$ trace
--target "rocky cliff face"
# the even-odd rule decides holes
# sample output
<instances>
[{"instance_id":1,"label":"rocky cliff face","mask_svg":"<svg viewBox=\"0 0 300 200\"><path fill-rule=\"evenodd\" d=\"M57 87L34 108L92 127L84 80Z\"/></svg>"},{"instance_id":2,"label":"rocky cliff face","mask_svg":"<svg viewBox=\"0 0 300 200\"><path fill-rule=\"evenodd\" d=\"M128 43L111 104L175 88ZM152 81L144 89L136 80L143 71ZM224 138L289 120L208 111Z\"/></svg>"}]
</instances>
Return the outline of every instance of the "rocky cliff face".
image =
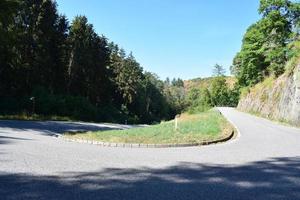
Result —
<instances>
[{"instance_id":1,"label":"rocky cliff face","mask_svg":"<svg viewBox=\"0 0 300 200\"><path fill-rule=\"evenodd\" d=\"M241 99L238 105L238 109L242 111L253 113L257 114L261 116L276 120L281 121L287 122L300 127L300 63L298 59L298 63L290 73L286 73L276 79L268 78L263 82L256 85L252 88L248 89L248 91L242 95Z\"/></svg>"}]
</instances>

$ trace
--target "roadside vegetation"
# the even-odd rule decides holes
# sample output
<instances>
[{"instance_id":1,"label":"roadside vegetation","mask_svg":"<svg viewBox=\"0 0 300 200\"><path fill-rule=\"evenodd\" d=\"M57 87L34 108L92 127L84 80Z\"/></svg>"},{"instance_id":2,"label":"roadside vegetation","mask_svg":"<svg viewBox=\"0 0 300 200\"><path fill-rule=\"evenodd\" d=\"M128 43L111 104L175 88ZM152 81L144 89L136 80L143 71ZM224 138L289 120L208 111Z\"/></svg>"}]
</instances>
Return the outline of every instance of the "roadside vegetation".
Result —
<instances>
[{"instance_id":1,"label":"roadside vegetation","mask_svg":"<svg viewBox=\"0 0 300 200\"><path fill-rule=\"evenodd\" d=\"M225 70L222 65L216 64L213 68L213 73L211 78L204 79L204 81L199 80L193 84L187 84L186 101L186 111L191 114L205 111L213 107L218 106L228 106L235 107L238 102L240 93L238 88L235 83L235 79L232 77L225 77ZM197 87L199 85L202 87Z\"/></svg>"},{"instance_id":2,"label":"roadside vegetation","mask_svg":"<svg viewBox=\"0 0 300 200\"><path fill-rule=\"evenodd\" d=\"M287 70L285 67L287 62L292 59L299 50L299 46L298 44L300 31L300 4L298 1L282 0L260 0L260 4L258 10L262 18L250 26L245 33L241 49L234 58L232 67L231 68L231 72L236 76L238 85L241 87L250 87L262 81L270 76L277 77L282 74Z\"/></svg>"},{"instance_id":3,"label":"roadside vegetation","mask_svg":"<svg viewBox=\"0 0 300 200\"><path fill-rule=\"evenodd\" d=\"M260 0L260 5L258 10L261 17L258 21L251 25L247 30L244 36L241 50L237 54L233 61L231 71L236 76L238 85L241 89L241 94L238 109L247 112L261 116L269 119L288 123L293 126L299 126L298 97L297 93L299 73L297 67L300 62L300 2L287 0Z\"/></svg>"},{"instance_id":4,"label":"roadside vegetation","mask_svg":"<svg viewBox=\"0 0 300 200\"><path fill-rule=\"evenodd\" d=\"M103 131L91 132L72 134L70 133L65 135L65 137L70 138L82 139L89 140L96 140L104 142L119 143L130 143L153 144L175 144L198 143L204 141L209 141L222 138L229 135L233 130L233 128L219 112L214 110L212 110L196 114L191 115L186 113L181 115L178 119L178 127L175 131L175 122L174 120L163 122L159 124L141 128L135 128L123 130L117 130Z\"/></svg>"},{"instance_id":5,"label":"roadside vegetation","mask_svg":"<svg viewBox=\"0 0 300 200\"><path fill-rule=\"evenodd\" d=\"M72 121L74 120L68 117L59 116L51 115L46 116L42 115L32 114L34 115L29 115L26 113L18 113L20 114L12 115L0 115L0 120L14 120L37 121L51 120L54 121Z\"/></svg>"}]
</instances>

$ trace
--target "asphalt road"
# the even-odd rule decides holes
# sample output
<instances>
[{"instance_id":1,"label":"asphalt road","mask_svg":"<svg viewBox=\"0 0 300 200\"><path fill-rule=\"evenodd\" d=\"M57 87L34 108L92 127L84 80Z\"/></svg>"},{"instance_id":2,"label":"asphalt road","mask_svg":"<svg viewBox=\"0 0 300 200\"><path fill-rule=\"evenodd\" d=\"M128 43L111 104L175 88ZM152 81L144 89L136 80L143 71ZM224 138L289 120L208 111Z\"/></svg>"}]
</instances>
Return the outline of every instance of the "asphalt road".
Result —
<instances>
[{"instance_id":1,"label":"asphalt road","mask_svg":"<svg viewBox=\"0 0 300 200\"><path fill-rule=\"evenodd\" d=\"M230 108L220 108L221 112L239 129L240 135L237 139L221 144L198 147L155 149L139 149L102 147L86 144L67 142L54 136L68 130L92 130L116 128L124 128L120 125L90 124L86 123L50 122L0 121L0 199L95 199L112 200L119 199L140 200L147 199L152 200L159 199L163 200L174 199L268 199L300 199L300 129L282 126L261 118L242 113Z\"/></svg>"}]
</instances>

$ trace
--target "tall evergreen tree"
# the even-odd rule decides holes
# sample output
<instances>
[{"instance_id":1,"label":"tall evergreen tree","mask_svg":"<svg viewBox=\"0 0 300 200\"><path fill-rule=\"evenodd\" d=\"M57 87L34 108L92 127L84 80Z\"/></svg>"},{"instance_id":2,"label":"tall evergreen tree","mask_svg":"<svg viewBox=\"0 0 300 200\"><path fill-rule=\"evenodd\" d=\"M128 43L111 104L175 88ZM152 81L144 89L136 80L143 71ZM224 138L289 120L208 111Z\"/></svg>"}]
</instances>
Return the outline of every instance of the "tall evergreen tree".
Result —
<instances>
[{"instance_id":1,"label":"tall evergreen tree","mask_svg":"<svg viewBox=\"0 0 300 200\"><path fill-rule=\"evenodd\" d=\"M109 92L110 87L109 86L108 70L109 60L109 51L107 42L106 38L98 36L95 32L92 25L88 23L87 18L83 16L77 16L73 21L70 28L69 38L70 48L70 55L68 71L69 77L69 90L70 94L75 95L87 97L91 102L96 103L102 103L110 97L106 92Z\"/></svg>"},{"instance_id":2,"label":"tall evergreen tree","mask_svg":"<svg viewBox=\"0 0 300 200\"><path fill-rule=\"evenodd\" d=\"M66 84L66 51L67 51L65 42L66 43L68 27L68 22L64 16L59 16L57 12L56 4L51 0L43 0L40 7L36 25L37 27L36 33L37 39L36 59L37 65L37 69L35 70L37 79L37 83L47 88L51 93L60 92L60 93L64 92L64 87Z\"/></svg>"},{"instance_id":3,"label":"tall evergreen tree","mask_svg":"<svg viewBox=\"0 0 300 200\"><path fill-rule=\"evenodd\" d=\"M58 15L56 3L50 0L38 0L34 1L21 1L18 7L18 11L13 20L10 29L14 36L11 48L11 53L6 55L11 55L10 60L6 62L11 66L5 77L5 81L9 82L11 86L7 92L11 94L20 96L25 95L29 95L36 86L42 86L52 92L56 91L61 91L62 85L65 85L65 56L63 59L63 55L67 51L64 49L67 30L67 22L65 18Z\"/></svg>"},{"instance_id":4,"label":"tall evergreen tree","mask_svg":"<svg viewBox=\"0 0 300 200\"><path fill-rule=\"evenodd\" d=\"M0 97L10 95L13 88L13 79L12 75L13 69L12 62L14 58L14 55L12 51L17 36L13 29L14 23L14 19L18 11L20 3L19 1L6 0L2 0L0 3L0 59Z\"/></svg>"}]
</instances>

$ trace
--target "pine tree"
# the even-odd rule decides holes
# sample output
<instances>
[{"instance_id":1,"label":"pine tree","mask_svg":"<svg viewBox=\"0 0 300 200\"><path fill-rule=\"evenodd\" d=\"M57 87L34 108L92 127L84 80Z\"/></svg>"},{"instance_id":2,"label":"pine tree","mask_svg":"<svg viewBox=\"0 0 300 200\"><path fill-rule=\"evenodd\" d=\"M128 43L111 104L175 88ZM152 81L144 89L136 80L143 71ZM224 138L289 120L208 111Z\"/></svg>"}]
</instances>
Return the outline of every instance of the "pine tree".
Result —
<instances>
[{"instance_id":1,"label":"pine tree","mask_svg":"<svg viewBox=\"0 0 300 200\"><path fill-rule=\"evenodd\" d=\"M86 97L93 103L102 103L108 98L110 98L110 95L106 93L110 88L109 85L108 71L109 59L109 51L107 42L106 38L98 36L95 32L92 25L88 23L87 18L83 16L76 16L71 25L69 37L70 49L70 55L68 71L69 79L69 90L70 94L75 95Z\"/></svg>"}]
</instances>

